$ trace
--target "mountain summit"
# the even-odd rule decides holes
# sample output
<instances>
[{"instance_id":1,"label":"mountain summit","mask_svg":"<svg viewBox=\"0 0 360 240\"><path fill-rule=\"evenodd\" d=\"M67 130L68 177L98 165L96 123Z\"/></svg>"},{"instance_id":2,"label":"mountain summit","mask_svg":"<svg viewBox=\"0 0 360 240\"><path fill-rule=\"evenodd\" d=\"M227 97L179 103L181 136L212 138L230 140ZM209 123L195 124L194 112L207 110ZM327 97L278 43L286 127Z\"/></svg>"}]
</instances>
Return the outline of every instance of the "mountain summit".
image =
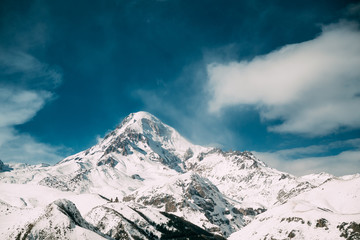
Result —
<instances>
[{"instance_id":1,"label":"mountain summit","mask_svg":"<svg viewBox=\"0 0 360 240\"><path fill-rule=\"evenodd\" d=\"M253 225L264 220L259 216L269 216L266 221L279 220L277 209L286 209L292 218L291 206L282 207L303 199L304 194L311 192L319 193L319 188L327 182L338 181L334 186L338 186L348 178L338 179L328 174L315 174L303 177L296 177L269 167L250 152L226 151L216 148L204 147L190 143L175 130L146 111L129 114L117 127L94 146L86 150L66 158L53 166L10 165L5 172L0 173L0 187L3 194L0 198L0 210L15 218L20 214L31 213L25 222L19 222L1 230L4 234L0 235L1 239L11 239L15 237L39 236L43 234L42 227L48 231L52 225L45 225L46 216L52 216L50 220L54 222L58 214L63 220L56 225L60 232L52 233L48 236L62 236L72 240L79 237L76 232L95 239L151 239L199 236L197 239L209 239L227 237L239 230L248 234L254 234L245 226L254 221ZM315 216L336 208L320 205ZM54 212L54 203L64 202L70 208L59 208ZM349 228L357 214L349 220L343 219L345 227ZM327 225L336 224L332 214L327 217ZM346 186L350 186L360 176L353 176ZM291 234L287 224L282 224L283 231ZM81 221L80 225L70 217L76 215ZM350 196L358 197L360 190L355 193ZM341 214L341 208L336 207L337 214ZM316 210L316 203L311 203ZM39 212L35 210L40 208L44 209ZM68 230L62 232L63 227Z\"/></svg>"},{"instance_id":2,"label":"mountain summit","mask_svg":"<svg viewBox=\"0 0 360 240\"><path fill-rule=\"evenodd\" d=\"M124 156L135 154L139 158L143 159L147 158L151 160L160 162L179 172L184 172L183 160L189 156L190 152L195 152L203 151L205 148L193 145L184 138L173 128L163 123L154 116L146 112L136 112L138 113L133 113L126 117L116 129L104 137L104 139L97 146L103 150L104 150L104 155L108 155L112 153L122 154Z\"/></svg>"}]
</instances>

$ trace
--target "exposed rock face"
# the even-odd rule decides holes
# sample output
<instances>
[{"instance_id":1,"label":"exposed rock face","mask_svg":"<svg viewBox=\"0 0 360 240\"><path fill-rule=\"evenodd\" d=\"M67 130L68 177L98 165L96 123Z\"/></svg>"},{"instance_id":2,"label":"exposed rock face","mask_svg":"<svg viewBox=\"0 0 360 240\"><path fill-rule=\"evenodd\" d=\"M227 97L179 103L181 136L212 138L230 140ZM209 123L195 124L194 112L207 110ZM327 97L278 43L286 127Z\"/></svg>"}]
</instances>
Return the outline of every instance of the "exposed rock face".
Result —
<instances>
[{"instance_id":1,"label":"exposed rock face","mask_svg":"<svg viewBox=\"0 0 360 240\"><path fill-rule=\"evenodd\" d=\"M97 165L98 166L107 165L113 167L115 167L118 163L119 162L112 157L108 157L107 159L104 159L98 162Z\"/></svg>"},{"instance_id":2,"label":"exposed rock face","mask_svg":"<svg viewBox=\"0 0 360 240\"><path fill-rule=\"evenodd\" d=\"M216 236L193 224L175 215L153 209L147 209L134 205L128 206L122 203L115 204L109 204L95 208L85 217L94 224L102 233L115 239L205 239L225 239L219 236Z\"/></svg>"},{"instance_id":3,"label":"exposed rock face","mask_svg":"<svg viewBox=\"0 0 360 240\"><path fill-rule=\"evenodd\" d=\"M341 237L345 238L347 240L360 240L360 223L352 222L348 223L344 222L337 226L337 227L341 233L340 236Z\"/></svg>"},{"instance_id":4,"label":"exposed rock face","mask_svg":"<svg viewBox=\"0 0 360 240\"><path fill-rule=\"evenodd\" d=\"M0 159L0 172L9 171L14 170L12 168L7 165L5 165Z\"/></svg>"},{"instance_id":5,"label":"exposed rock face","mask_svg":"<svg viewBox=\"0 0 360 240\"><path fill-rule=\"evenodd\" d=\"M321 228L329 229L328 228L327 223L329 222L325 219L323 218L319 219L318 219L316 223L316 227Z\"/></svg>"},{"instance_id":6,"label":"exposed rock face","mask_svg":"<svg viewBox=\"0 0 360 240\"><path fill-rule=\"evenodd\" d=\"M188 173L178 177L173 177L166 183L162 185L155 185L149 188L147 187L139 189L133 193L123 198L123 201L127 201L157 208L161 211L171 212L179 216L186 217L186 213L191 213L192 217L191 222L203 222L203 227L209 231L215 231L220 234L227 236L234 231L241 228L244 224L243 215L240 211L232 211L230 210L236 208L225 199L221 192L208 180L203 178L195 173ZM166 189L172 188L171 192Z\"/></svg>"}]
</instances>

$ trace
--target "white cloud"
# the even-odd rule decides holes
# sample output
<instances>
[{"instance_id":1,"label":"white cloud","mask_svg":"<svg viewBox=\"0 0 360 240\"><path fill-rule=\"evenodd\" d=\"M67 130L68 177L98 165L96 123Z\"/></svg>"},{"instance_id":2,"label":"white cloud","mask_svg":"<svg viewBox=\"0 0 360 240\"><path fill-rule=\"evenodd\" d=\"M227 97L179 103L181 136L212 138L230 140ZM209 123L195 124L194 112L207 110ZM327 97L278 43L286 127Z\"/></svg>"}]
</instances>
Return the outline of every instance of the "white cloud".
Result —
<instances>
[{"instance_id":1,"label":"white cloud","mask_svg":"<svg viewBox=\"0 0 360 240\"><path fill-rule=\"evenodd\" d=\"M281 150L274 152L254 152L254 154L270 166L282 171L288 172L295 175L299 176L314 173L327 172L337 176L359 173L360 171L360 138L356 139L352 139L345 141L339 141L331 143L327 145L315 145L307 147ZM339 154L316 157L310 156L316 154L322 154L334 149L343 147L352 148L341 152Z\"/></svg>"},{"instance_id":2,"label":"white cloud","mask_svg":"<svg viewBox=\"0 0 360 240\"><path fill-rule=\"evenodd\" d=\"M37 163L42 162L55 163L63 158L58 153L61 148L48 145L39 142L29 135L16 131L15 126L26 122L33 118L36 114L45 104L47 100L51 97L51 93L46 91L37 91L0 87L0 159L6 162L18 162Z\"/></svg>"},{"instance_id":3,"label":"white cloud","mask_svg":"<svg viewBox=\"0 0 360 240\"><path fill-rule=\"evenodd\" d=\"M46 100L51 97L51 93L44 91L32 91L19 89L5 88L0 88L0 103L1 101L0 110L1 113L0 118L0 127L5 127L24 123L33 117L44 105Z\"/></svg>"},{"instance_id":4,"label":"white cloud","mask_svg":"<svg viewBox=\"0 0 360 240\"><path fill-rule=\"evenodd\" d=\"M22 124L32 119L37 113L51 98L53 94L47 90L40 90L38 89L52 88L61 82L61 73L45 64L28 54L17 51L8 51L0 50L0 77L2 81L0 85L0 159L6 162L19 162L36 163L43 162L54 163L61 160L62 156L58 152L64 148L49 145L41 143L28 134L18 132L15 128L16 125ZM28 88L31 86L38 90Z\"/></svg>"},{"instance_id":5,"label":"white cloud","mask_svg":"<svg viewBox=\"0 0 360 240\"><path fill-rule=\"evenodd\" d=\"M4 136L11 139L0 144L0 159L5 162L23 162L32 164L41 163L46 163L53 164L58 162L64 158L59 152L68 151L63 147L58 147L47 144L42 143L27 134L21 134L15 131L14 131L12 135Z\"/></svg>"},{"instance_id":6,"label":"white cloud","mask_svg":"<svg viewBox=\"0 0 360 240\"><path fill-rule=\"evenodd\" d=\"M97 135L96 138L96 143L98 144L102 142L104 138L99 135Z\"/></svg>"},{"instance_id":7,"label":"white cloud","mask_svg":"<svg viewBox=\"0 0 360 240\"><path fill-rule=\"evenodd\" d=\"M2 79L2 81L10 81L24 86L31 85L32 87L43 88L52 88L56 87L61 84L62 80L62 75L59 69L50 66L46 64L41 62L33 56L26 53L22 51L16 50L5 50L0 48L0 76Z\"/></svg>"},{"instance_id":8,"label":"white cloud","mask_svg":"<svg viewBox=\"0 0 360 240\"><path fill-rule=\"evenodd\" d=\"M258 109L263 120L283 120L281 124L269 127L271 131L319 136L329 134L343 127L352 129L360 127L360 96L360 32L354 23L345 22L325 27L321 35L310 41L285 46L266 55L256 57L250 61L232 62L225 64L215 63L208 65L207 69L209 81L208 88L212 96L209 106L210 111L218 112L224 107L240 105L253 105Z\"/></svg>"}]
</instances>

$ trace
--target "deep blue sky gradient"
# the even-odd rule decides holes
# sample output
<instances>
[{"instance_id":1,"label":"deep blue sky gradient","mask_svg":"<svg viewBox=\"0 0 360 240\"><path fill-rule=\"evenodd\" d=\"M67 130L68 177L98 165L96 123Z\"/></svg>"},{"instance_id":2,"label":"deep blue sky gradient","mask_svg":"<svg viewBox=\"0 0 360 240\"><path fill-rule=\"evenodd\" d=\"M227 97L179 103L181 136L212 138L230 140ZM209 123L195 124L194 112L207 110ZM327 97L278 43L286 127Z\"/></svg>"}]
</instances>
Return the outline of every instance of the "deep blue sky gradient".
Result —
<instances>
[{"instance_id":1,"label":"deep blue sky gradient","mask_svg":"<svg viewBox=\"0 0 360 240\"><path fill-rule=\"evenodd\" d=\"M345 16L346 7L356 1L252 1L193 1L179 0L157 1L150 0L130 1L17 1L5 0L0 3L0 44L2 48L25 51L39 60L62 72L63 80L59 86L39 86L34 82L28 83L15 79L0 79L2 86L21 85L30 89L50 89L56 96L29 121L15 128L20 132L28 133L39 141L56 146L67 146L73 154L96 144L96 136L104 136L106 132L112 129L129 113L142 110L150 112L178 130L181 134L198 144L217 144L226 149L269 151L327 143L356 137L360 135L360 130L342 131L327 136L312 138L288 134L281 134L267 131L268 122L262 122L256 109L249 106L227 108L220 116L207 112L208 94L204 86L206 82L206 67L207 63L247 60L259 55L266 54L287 44L298 43L313 39L321 33L321 26L333 23L350 16ZM45 25L40 35L30 32L36 24ZM334 155L340 149L332 149Z\"/></svg>"}]
</instances>

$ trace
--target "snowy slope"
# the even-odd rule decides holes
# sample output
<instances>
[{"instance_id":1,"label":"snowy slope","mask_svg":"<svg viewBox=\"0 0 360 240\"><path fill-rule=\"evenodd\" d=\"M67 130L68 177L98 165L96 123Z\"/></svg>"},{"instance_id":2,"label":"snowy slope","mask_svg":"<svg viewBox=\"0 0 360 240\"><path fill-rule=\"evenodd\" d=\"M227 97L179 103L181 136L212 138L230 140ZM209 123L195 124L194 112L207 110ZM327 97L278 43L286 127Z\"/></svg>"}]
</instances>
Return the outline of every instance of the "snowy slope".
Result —
<instances>
[{"instance_id":1,"label":"snowy slope","mask_svg":"<svg viewBox=\"0 0 360 240\"><path fill-rule=\"evenodd\" d=\"M60 224L59 229L63 228L63 226L73 226L67 215L62 214L54 208L54 203L59 199L66 198L77 204L82 215L87 213L96 206L107 202L97 195L91 194L83 194L79 195L71 192L64 192L46 187L42 186L27 184L6 184L0 183L0 239L14 239L19 236L22 239L27 236L29 238L37 236L41 236L41 230L51 233L50 228L54 228L56 224ZM72 227L70 232L62 232L61 238L68 239L76 239L71 236L87 236L87 239L101 239L98 234L89 232L89 230L82 227ZM50 221L54 222L50 225L47 225ZM76 212L77 215L81 214Z\"/></svg>"},{"instance_id":2,"label":"snowy slope","mask_svg":"<svg viewBox=\"0 0 360 240\"><path fill-rule=\"evenodd\" d=\"M1 191L0 200L1 202L11 206L24 209L28 209L40 207L44 207L58 199L63 198L68 199L78 205L78 209L80 210L81 214L85 214L90 211L94 207L107 202L107 201L96 194L78 194L71 192L65 192L47 187L43 186L27 184L6 184L0 183L0 193Z\"/></svg>"},{"instance_id":3,"label":"snowy slope","mask_svg":"<svg viewBox=\"0 0 360 240\"><path fill-rule=\"evenodd\" d=\"M75 205L71 201L64 199L58 199L44 208L35 208L29 209L13 208L9 211L8 209L2 222L8 225L8 228L4 231L4 224L1 225L1 239L90 239L109 239L109 237L101 233L93 226L84 220ZM11 224L8 221L10 220Z\"/></svg>"},{"instance_id":4,"label":"snowy slope","mask_svg":"<svg viewBox=\"0 0 360 240\"><path fill-rule=\"evenodd\" d=\"M346 230L350 225L355 226L355 231L348 229L348 233L352 231L353 237L348 239L360 239L360 175L354 175L350 177L334 179L325 183L317 188L299 195L289 200L285 204L277 206L258 216L248 225L237 233L232 234L229 239L233 240L238 239L334 239L344 239Z\"/></svg>"},{"instance_id":5,"label":"snowy slope","mask_svg":"<svg viewBox=\"0 0 360 240\"><path fill-rule=\"evenodd\" d=\"M194 171L204 177L209 179L212 183L216 185L223 194L239 203L237 207L241 208L266 209L277 203L281 203L294 196L302 192L313 188L323 182L320 180L313 181L311 177L302 179L269 167L265 163L258 159L251 152L225 152L219 149L212 149L206 152L202 152L197 159L191 159L185 163Z\"/></svg>"},{"instance_id":6,"label":"snowy slope","mask_svg":"<svg viewBox=\"0 0 360 240\"><path fill-rule=\"evenodd\" d=\"M1 193L0 200L0 239L8 240L13 239L159 239L173 236L180 237L195 237L198 239L214 239L214 234L208 232L174 215L163 213L155 209L147 208L138 204L110 203L97 195L91 194L77 194L70 192L64 192L46 187L26 184L0 184L0 189ZM218 235L216 239L222 239Z\"/></svg>"},{"instance_id":7,"label":"snowy slope","mask_svg":"<svg viewBox=\"0 0 360 240\"><path fill-rule=\"evenodd\" d=\"M177 216L170 213L162 212L152 208L148 208L138 204L127 204L119 202L121 203L110 203L94 208L86 217L88 221L96 225L101 232L116 239L219 239L217 240L225 239L220 236L212 234L197 226Z\"/></svg>"}]
</instances>

